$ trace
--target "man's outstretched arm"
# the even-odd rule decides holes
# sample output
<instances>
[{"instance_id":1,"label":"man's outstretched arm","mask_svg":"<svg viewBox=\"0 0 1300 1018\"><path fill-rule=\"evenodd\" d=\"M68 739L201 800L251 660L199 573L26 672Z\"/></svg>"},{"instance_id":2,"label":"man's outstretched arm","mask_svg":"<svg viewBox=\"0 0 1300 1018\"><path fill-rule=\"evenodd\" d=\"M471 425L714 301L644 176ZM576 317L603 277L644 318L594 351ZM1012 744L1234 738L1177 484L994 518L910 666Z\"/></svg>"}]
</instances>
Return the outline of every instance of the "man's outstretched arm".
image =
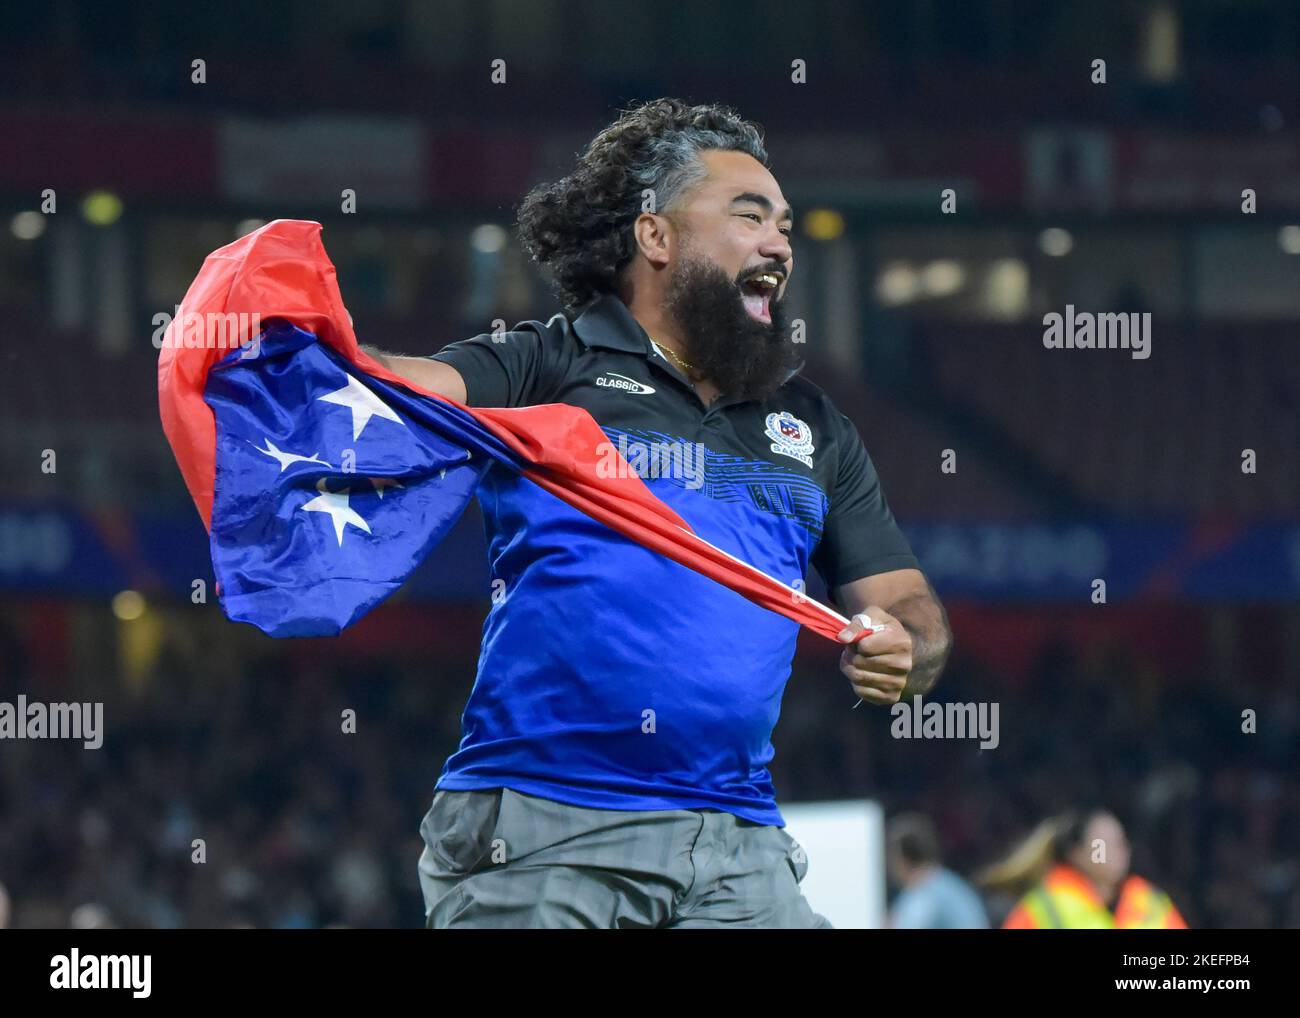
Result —
<instances>
[{"instance_id":1,"label":"man's outstretched arm","mask_svg":"<svg viewBox=\"0 0 1300 1018\"><path fill-rule=\"evenodd\" d=\"M836 596L848 616L865 613L879 632L846 647L841 659L841 669L862 699L881 704L897 703L902 697L930 691L944 667L953 643L945 611L920 569L900 569L852 581L837 588ZM863 624L856 619L841 636L862 632Z\"/></svg>"},{"instance_id":2,"label":"man's outstretched arm","mask_svg":"<svg viewBox=\"0 0 1300 1018\"><path fill-rule=\"evenodd\" d=\"M398 355L383 352L372 346L362 344L361 349L394 373L420 387L451 399L463 404L467 404L467 392L464 380L460 372L449 364L427 358Z\"/></svg>"}]
</instances>

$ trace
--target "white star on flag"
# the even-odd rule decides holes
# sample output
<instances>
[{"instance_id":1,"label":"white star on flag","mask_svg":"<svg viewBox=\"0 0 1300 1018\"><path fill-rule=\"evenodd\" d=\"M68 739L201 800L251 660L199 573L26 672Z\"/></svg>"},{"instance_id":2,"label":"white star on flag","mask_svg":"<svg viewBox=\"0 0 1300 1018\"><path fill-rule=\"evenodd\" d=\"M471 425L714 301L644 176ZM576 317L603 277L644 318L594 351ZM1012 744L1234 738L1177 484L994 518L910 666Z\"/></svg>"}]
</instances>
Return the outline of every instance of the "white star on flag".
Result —
<instances>
[{"instance_id":1,"label":"white star on flag","mask_svg":"<svg viewBox=\"0 0 1300 1018\"><path fill-rule=\"evenodd\" d=\"M266 448L253 446L258 451L279 461L281 473L290 465L296 462L316 463L333 469L330 464L318 458L316 453L309 457L281 451L267 436L264 440Z\"/></svg>"},{"instance_id":2,"label":"white star on flag","mask_svg":"<svg viewBox=\"0 0 1300 1018\"><path fill-rule=\"evenodd\" d=\"M357 439L366 425L373 416L378 416L406 426L399 416L369 389L359 382L352 375L347 375L347 385L343 388L318 397L318 400L332 403L350 408L352 412L353 432L353 441Z\"/></svg>"},{"instance_id":3,"label":"white star on flag","mask_svg":"<svg viewBox=\"0 0 1300 1018\"><path fill-rule=\"evenodd\" d=\"M370 528L366 521L349 507L349 496L350 488L337 492L329 492L325 486L325 479L321 478L316 485L319 495L302 506L303 511L328 513L331 517L338 542L341 548L345 524L350 524L370 534Z\"/></svg>"},{"instance_id":4,"label":"white star on flag","mask_svg":"<svg viewBox=\"0 0 1300 1018\"><path fill-rule=\"evenodd\" d=\"M405 487L400 482L392 478L378 477L368 477L376 493L381 500L384 496L384 489L390 487L401 488Z\"/></svg>"}]
</instances>

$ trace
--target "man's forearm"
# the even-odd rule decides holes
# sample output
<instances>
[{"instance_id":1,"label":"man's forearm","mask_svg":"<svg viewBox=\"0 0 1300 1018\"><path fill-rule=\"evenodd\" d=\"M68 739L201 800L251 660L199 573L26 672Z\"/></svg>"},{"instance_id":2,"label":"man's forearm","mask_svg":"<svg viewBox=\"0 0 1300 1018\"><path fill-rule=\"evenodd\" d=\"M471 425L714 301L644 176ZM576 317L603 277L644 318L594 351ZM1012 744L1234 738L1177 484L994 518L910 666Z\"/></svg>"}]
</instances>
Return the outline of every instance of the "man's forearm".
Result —
<instances>
[{"instance_id":1,"label":"man's forearm","mask_svg":"<svg viewBox=\"0 0 1300 1018\"><path fill-rule=\"evenodd\" d=\"M360 350L376 360L390 370L393 370L391 362L395 355L387 353L371 345L365 344L358 344Z\"/></svg>"},{"instance_id":2,"label":"man's forearm","mask_svg":"<svg viewBox=\"0 0 1300 1018\"><path fill-rule=\"evenodd\" d=\"M420 378L431 363L428 358L397 354L385 352L374 346L366 344L359 344L359 349L381 363L387 369L405 378L420 382Z\"/></svg>"},{"instance_id":3,"label":"man's forearm","mask_svg":"<svg viewBox=\"0 0 1300 1018\"><path fill-rule=\"evenodd\" d=\"M909 596L885 609L901 622L912 638L912 667L902 694L904 698L928 692L933 686L945 666L952 644L951 635L945 611L936 596L917 593Z\"/></svg>"},{"instance_id":4,"label":"man's forearm","mask_svg":"<svg viewBox=\"0 0 1300 1018\"><path fill-rule=\"evenodd\" d=\"M461 403L467 403L467 395L464 380L456 369L427 357L413 357L387 353L369 345L361 344L360 349L383 365L386 369L424 389L448 397Z\"/></svg>"}]
</instances>

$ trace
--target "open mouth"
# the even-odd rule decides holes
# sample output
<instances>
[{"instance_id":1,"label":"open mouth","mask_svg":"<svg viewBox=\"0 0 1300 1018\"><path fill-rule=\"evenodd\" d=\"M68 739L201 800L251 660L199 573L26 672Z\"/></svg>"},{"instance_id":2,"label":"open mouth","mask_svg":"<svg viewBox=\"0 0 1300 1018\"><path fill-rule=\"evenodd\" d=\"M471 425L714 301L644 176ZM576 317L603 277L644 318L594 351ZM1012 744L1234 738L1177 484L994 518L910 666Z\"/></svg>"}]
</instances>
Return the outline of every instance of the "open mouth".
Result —
<instances>
[{"instance_id":1,"label":"open mouth","mask_svg":"<svg viewBox=\"0 0 1300 1018\"><path fill-rule=\"evenodd\" d=\"M781 277L778 273L768 272L757 275L741 284L742 300L746 310L753 318L765 323L771 323L770 304L772 296L776 294L781 282Z\"/></svg>"}]
</instances>

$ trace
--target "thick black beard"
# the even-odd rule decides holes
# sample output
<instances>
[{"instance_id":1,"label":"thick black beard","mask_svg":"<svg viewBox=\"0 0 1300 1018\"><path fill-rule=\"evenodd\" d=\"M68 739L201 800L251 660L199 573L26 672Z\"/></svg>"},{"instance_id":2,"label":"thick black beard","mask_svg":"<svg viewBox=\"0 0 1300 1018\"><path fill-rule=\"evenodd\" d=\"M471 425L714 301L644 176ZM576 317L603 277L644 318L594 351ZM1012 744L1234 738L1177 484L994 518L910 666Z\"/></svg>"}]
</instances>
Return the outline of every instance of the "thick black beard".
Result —
<instances>
[{"instance_id":1,"label":"thick black beard","mask_svg":"<svg viewBox=\"0 0 1300 1018\"><path fill-rule=\"evenodd\" d=\"M685 255L674 268L665 299L666 308L683 332L687 359L701 376L710 379L724 395L762 401L775 393L801 360L788 335L783 303L773 297L769 303L770 324L756 320L745 310L737 281L728 277L713 261Z\"/></svg>"}]
</instances>

